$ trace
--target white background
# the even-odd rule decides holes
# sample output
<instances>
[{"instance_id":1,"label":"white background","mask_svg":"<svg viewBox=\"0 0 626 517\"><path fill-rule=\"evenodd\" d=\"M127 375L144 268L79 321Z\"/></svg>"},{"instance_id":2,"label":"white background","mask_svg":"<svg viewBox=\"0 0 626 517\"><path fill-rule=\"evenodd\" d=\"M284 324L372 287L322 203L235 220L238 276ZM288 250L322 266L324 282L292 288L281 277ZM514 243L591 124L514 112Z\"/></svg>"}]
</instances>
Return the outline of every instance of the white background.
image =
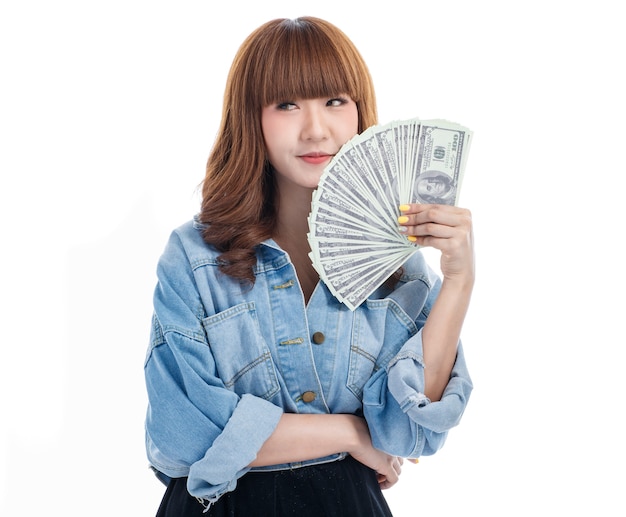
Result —
<instances>
[{"instance_id":1,"label":"white background","mask_svg":"<svg viewBox=\"0 0 626 517\"><path fill-rule=\"evenodd\" d=\"M268 19L312 14L330 20L350 35L368 62L377 88L380 122L412 117L454 119L475 131L460 203L474 211L479 277L463 337L475 387L464 419L438 454L405 467L400 483L386 493L396 516L468 514L486 516L623 515L624 414L624 213L624 30L618 2L390 1L246 2L110 0L106 1L4 1L0 8L1 323L0 390L2 414L0 450L0 514L12 517L52 510L55 515L154 516L163 488L148 470L143 447L143 421L146 403L142 366L147 343L156 262L170 231L196 213L205 161L219 121L223 88L229 65L244 36Z\"/></svg>"}]
</instances>

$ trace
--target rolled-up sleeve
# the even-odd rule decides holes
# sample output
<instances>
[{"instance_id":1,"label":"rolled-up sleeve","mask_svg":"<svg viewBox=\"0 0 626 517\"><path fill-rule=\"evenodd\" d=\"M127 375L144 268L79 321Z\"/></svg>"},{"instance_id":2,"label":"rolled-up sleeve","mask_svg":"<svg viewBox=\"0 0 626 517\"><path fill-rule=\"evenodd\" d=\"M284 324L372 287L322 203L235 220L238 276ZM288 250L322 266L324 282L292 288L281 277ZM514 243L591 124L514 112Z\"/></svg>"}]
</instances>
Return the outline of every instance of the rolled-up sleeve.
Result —
<instances>
[{"instance_id":1,"label":"rolled-up sleeve","mask_svg":"<svg viewBox=\"0 0 626 517\"><path fill-rule=\"evenodd\" d=\"M149 461L155 469L170 477L188 476L188 489L193 496L209 501L215 500L223 493L234 489L238 478L245 473L264 442L274 431L283 412L281 408L260 397L249 395L240 396L227 388L217 374L215 362L201 322L202 312L191 269L180 246L170 243L159 264L150 347L145 361L144 370L149 403L146 419L146 448Z\"/></svg>"},{"instance_id":2,"label":"rolled-up sleeve","mask_svg":"<svg viewBox=\"0 0 626 517\"><path fill-rule=\"evenodd\" d=\"M363 400L365 416L369 426L374 446L391 454L404 457L416 458L420 456L433 454L443 446L449 430L458 424L466 407L473 387L466 364L461 343L459 343L456 360L447 386L440 401L431 402L424 393L424 369L422 349L422 332L420 331L405 343L401 350L386 366L375 373L365 386Z\"/></svg>"},{"instance_id":3,"label":"rolled-up sleeve","mask_svg":"<svg viewBox=\"0 0 626 517\"><path fill-rule=\"evenodd\" d=\"M166 344L154 351L146 364L146 376L149 400L149 408L146 420L146 447L149 461L159 471L170 477L188 476L188 489L192 495L210 501L235 488L237 479L249 470L247 466L254 460L258 451L274 430L282 414L282 409L261 398L250 395L239 396L219 385L218 378L211 384L206 382L190 368L188 363L176 366L170 361L174 355Z\"/></svg>"}]
</instances>

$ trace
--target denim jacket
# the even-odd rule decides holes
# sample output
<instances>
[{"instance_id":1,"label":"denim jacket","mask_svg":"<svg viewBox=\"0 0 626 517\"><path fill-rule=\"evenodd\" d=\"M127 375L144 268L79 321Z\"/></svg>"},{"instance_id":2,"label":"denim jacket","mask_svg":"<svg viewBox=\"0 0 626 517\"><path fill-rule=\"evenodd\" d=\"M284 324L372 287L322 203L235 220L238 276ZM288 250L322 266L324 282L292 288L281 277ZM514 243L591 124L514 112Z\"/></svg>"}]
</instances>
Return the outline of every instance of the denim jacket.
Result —
<instances>
[{"instance_id":1,"label":"denim jacket","mask_svg":"<svg viewBox=\"0 0 626 517\"><path fill-rule=\"evenodd\" d=\"M403 265L403 275L392 290L383 286L353 312L333 297L322 281L318 283L307 305L288 255L271 239L258 246L254 286L246 285L218 271L218 252L203 241L197 218L174 230L158 263L151 337L145 363L145 377L149 401L146 423L146 447L149 464L164 477L187 477L190 494L210 503L235 487L238 478L245 474L265 440L272 434L283 412L298 413L351 413L366 418L374 446L393 455L412 458L435 453L444 443L448 430L459 422L473 388L460 344L449 383L441 400L433 403L424 394L421 330L440 288L440 278L429 268L419 250ZM294 468L302 465L333 461L346 455L338 454L313 461L259 468L253 470Z\"/></svg>"}]
</instances>

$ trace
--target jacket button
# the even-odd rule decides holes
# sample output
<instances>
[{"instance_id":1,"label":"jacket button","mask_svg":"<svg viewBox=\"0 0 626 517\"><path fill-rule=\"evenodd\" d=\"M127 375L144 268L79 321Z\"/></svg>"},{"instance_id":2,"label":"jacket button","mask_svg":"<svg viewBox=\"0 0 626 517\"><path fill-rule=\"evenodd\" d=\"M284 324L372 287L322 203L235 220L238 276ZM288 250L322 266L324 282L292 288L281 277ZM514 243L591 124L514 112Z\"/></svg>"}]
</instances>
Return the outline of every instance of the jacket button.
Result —
<instances>
[{"instance_id":1,"label":"jacket button","mask_svg":"<svg viewBox=\"0 0 626 517\"><path fill-rule=\"evenodd\" d=\"M316 399L316 395L315 392L309 391L302 393L302 401L306 403L308 403L312 402Z\"/></svg>"},{"instance_id":2,"label":"jacket button","mask_svg":"<svg viewBox=\"0 0 626 517\"><path fill-rule=\"evenodd\" d=\"M323 343L325 339L325 335L321 332L315 332L312 337L313 342L318 345Z\"/></svg>"}]
</instances>

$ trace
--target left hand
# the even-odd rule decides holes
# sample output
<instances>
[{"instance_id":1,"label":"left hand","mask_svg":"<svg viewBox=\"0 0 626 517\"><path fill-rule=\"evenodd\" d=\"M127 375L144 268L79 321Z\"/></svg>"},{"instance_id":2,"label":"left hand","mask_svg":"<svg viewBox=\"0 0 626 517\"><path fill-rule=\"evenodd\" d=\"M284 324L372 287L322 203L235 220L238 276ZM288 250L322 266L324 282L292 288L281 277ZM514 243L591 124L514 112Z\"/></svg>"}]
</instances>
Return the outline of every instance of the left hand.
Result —
<instances>
[{"instance_id":1,"label":"left hand","mask_svg":"<svg viewBox=\"0 0 626 517\"><path fill-rule=\"evenodd\" d=\"M401 231L410 240L421 246L432 247L441 251L441 272L445 279L457 279L465 282L474 280L474 256L473 229L471 212L467 209L454 206L433 204L407 204L400 207L401 215L398 220Z\"/></svg>"},{"instance_id":2,"label":"left hand","mask_svg":"<svg viewBox=\"0 0 626 517\"><path fill-rule=\"evenodd\" d=\"M390 488L397 482L399 477L401 473L403 462L404 461L402 457L397 457L393 456L392 459L391 465L393 469L394 475L392 480L388 475L386 475L380 472L377 472L377 480L381 489L384 490Z\"/></svg>"}]
</instances>

